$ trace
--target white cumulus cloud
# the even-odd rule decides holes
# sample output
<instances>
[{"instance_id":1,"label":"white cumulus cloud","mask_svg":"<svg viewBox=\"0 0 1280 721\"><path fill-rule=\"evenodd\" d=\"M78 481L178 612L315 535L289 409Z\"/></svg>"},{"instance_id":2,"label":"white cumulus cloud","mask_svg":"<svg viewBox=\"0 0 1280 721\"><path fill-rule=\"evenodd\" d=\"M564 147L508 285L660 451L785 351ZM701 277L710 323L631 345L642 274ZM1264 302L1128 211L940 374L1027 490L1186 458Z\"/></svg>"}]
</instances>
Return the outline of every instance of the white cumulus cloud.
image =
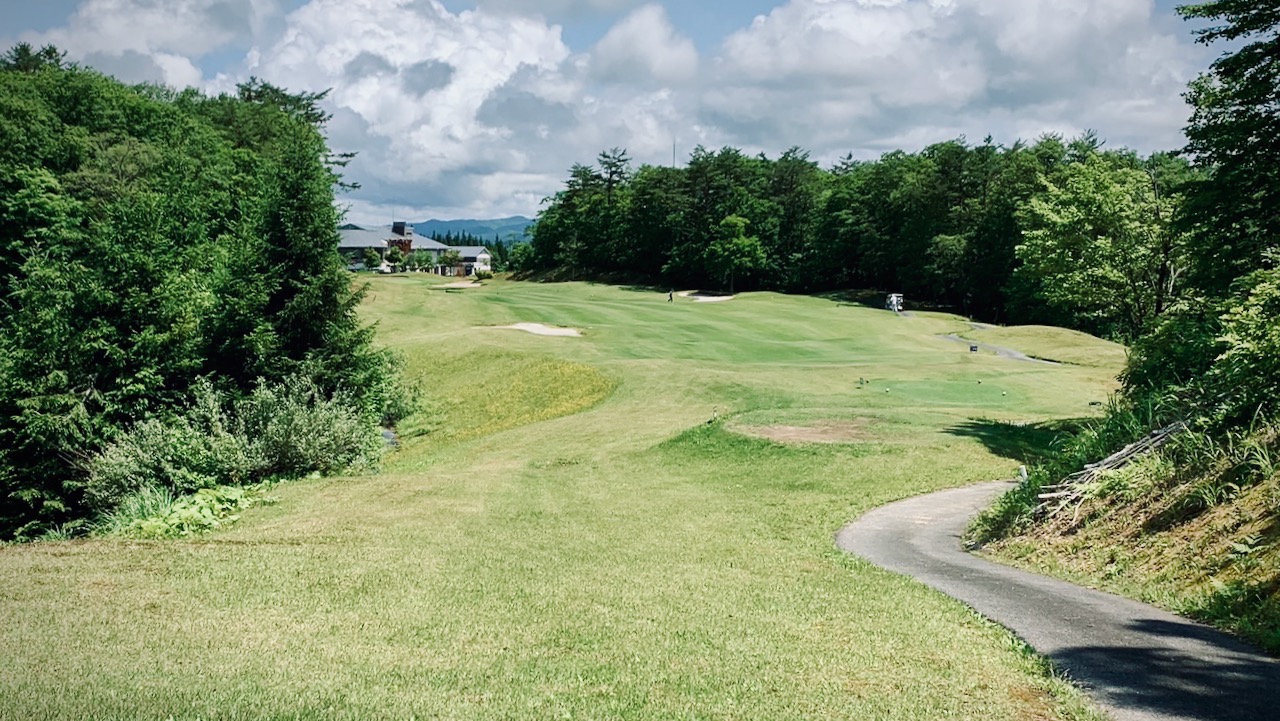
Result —
<instances>
[{"instance_id":1,"label":"white cumulus cloud","mask_svg":"<svg viewBox=\"0 0 1280 721\"><path fill-rule=\"evenodd\" d=\"M638 9L611 28L591 51L590 65L593 78L607 82L646 84L652 82L660 84L683 84L695 79L698 68L698 53L692 41L678 33L672 25L664 8L657 4L648 4Z\"/></svg>"},{"instance_id":2,"label":"white cumulus cloud","mask_svg":"<svg viewBox=\"0 0 1280 721\"><path fill-rule=\"evenodd\" d=\"M1113 145L1129 145L1143 151L1179 147L1187 113L1180 92L1212 56L1149 0L786 0L722 38L708 39L680 23L698 15L670 0L479 0L472 9L454 13L438 0L169 0L84 0L59 28L17 39L54 43L78 60L130 81L155 81L227 92L251 74L293 91L330 91L325 107L334 114L328 130L334 149L360 153L345 172L364 188L342 198L357 223L434 216L485 216L536 212L539 200L557 190L574 162L590 162L603 148L624 147L638 162L667 163L699 144L775 154L799 145L823 161L851 153L866 158L894 148L912 150L961 135L977 140L991 133L1000 143L1056 131L1071 136L1091 127ZM558 23L597 23L617 18L590 47L569 48Z\"/></svg>"},{"instance_id":3,"label":"white cumulus cloud","mask_svg":"<svg viewBox=\"0 0 1280 721\"><path fill-rule=\"evenodd\" d=\"M281 17L286 0L85 0L63 25L42 33L25 33L19 38L34 44L52 43L68 53L70 59L87 63L129 82L158 82L180 87L200 84L203 74L196 64L199 59L230 45L246 44L265 32Z\"/></svg>"},{"instance_id":4,"label":"white cumulus cloud","mask_svg":"<svg viewBox=\"0 0 1280 721\"><path fill-rule=\"evenodd\" d=\"M793 144L807 145L823 156L850 150L865 155L902 145L909 149L963 134L976 139L992 133L1003 142L1051 130L1073 134L1092 127L1115 143L1133 144L1142 149L1178 146L1186 114L1179 94L1205 57L1187 42L1157 29L1152 0L791 0L725 40L703 108L704 119L747 144L775 150Z\"/></svg>"}]
</instances>

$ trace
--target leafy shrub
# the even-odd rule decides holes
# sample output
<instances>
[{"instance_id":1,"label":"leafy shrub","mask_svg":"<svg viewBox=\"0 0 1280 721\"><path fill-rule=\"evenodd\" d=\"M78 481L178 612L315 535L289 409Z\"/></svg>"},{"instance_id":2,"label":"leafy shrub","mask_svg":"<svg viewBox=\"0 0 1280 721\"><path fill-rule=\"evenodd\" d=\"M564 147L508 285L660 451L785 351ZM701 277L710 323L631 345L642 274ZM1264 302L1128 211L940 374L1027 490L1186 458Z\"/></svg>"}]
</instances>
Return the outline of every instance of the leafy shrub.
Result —
<instances>
[{"instance_id":1,"label":"leafy shrub","mask_svg":"<svg viewBox=\"0 0 1280 721\"><path fill-rule=\"evenodd\" d=\"M360 407L352 395L341 391L327 398L308 378L294 377L277 386L259 383L250 396L236 406L237 430L261 465L256 470L259 477L295 477L315 472L327 475L351 466L372 463L384 445L377 423L361 414Z\"/></svg>"},{"instance_id":2,"label":"leafy shrub","mask_svg":"<svg viewBox=\"0 0 1280 721\"><path fill-rule=\"evenodd\" d=\"M476 280L487 280L491 279L495 276L491 271L483 270L477 270L474 275Z\"/></svg>"},{"instance_id":3,"label":"leafy shrub","mask_svg":"<svg viewBox=\"0 0 1280 721\"><path fill-rule=\"evenodd\" d=\"M299 477L310 473L331 474L352 466L365 466L374 463L384 446L377 418L352 395L342 391L326 396L311 379L297 375L275 385L261 380L247 398L230 401L207 381L198 383L193 403L186 413L164 422L154 419L136 425L89 459L85 494L91 508L103 515L126 504L162 502L164 493L179 496L222 485L240 485L271 479Z\"/></svg>"},{"instance_id":4,"label":"leafy shrub","mask_svg":"<svg viewBox=\"0 0 1280 721\"><path fill-rule=\"evenodd\" d=\"M403 357L387 348L371 352L365 362L367 369L361 378L363 392L357 399L364 411L378 424L389 427L406 418L417 410L422 394L420 384L405 380Z\"/></svg>"},{"instance_id":5,"label":"leafy shrub","mask_svg":"<svg viewBox=\"0 0 1280 721\"><path fill-rule=\"evenodd\" d=\"M1248 424L1256 417L1271 418L1280 410L1280 268L1256 272L1245 279L1239 292L1229 303L1229 310L1222 316L1223 333L1218 339L1223 348L1206 375L1206 386L1213 404L1213 414L1208 420L1217 428Z\"/></svg>"},{"instance_id":6,"label":"leafy shrub","mask_svg":"<svg viewBox=\"0 0 1280 721\"><path fill-rule=\"evenodd\" d=\"M183 494L224 482L240 482L252 474L255 463L249 457L243 439L224 433L215 434L199 429L189 418L179 417L167 423L152 419L139 424L92 459L86 490L86 499L92 508L101 510L117 506L125 497L144 489L166 489Z\"/></svg>"},{"instance_id":7,"label":"leafy shrub","mask_svg":"<svg viewBox=\"0 0 1280 721\"><path fill-rule=\"evenodd\" d=\"M1200 298L1179 305L1147 335L1135 342L1123 378L1126 396L1134 400L1149 399L1161 405L1164 420L1184 419L1194 426L1220 433L1280 414L1280 270L1274 268L1256 272L1239 280L1231 296L1214 302Z\"/></svg>"},{"instance_id":8,"label":"leafy shrub","mask_svg":"<svg viewBox=\"0 0 1280 721\"><path fill-rule=\"evenodd\" d=\"M236 433L223 407L223 398L207 380L202 380L194 387L194 402L187 414L164 423L156 418L141 422L90 460L85 499L91 508L100 511L114 507L125 498L145 489L165 489L181 494L220 484L240 484L250 481L258 472L263 463L242 433Z\"/></svg>"},{"instance_id":9,"label":"leafy shrub","mask_svg":"<svg viewBox=\"0 0 1280 721\"><path fill-rule=\"evenodd\" d=\"M1171 406L1170 415L1182 415L1186 400L1195 394L1200 382L1222 349L1217 339L1223 331L1218 308L1208 299L1198 298L1179 303L1154 324L1153 329L1130 345L1128 363L1120 377L1130 398L1154 397Z\"/></svg>"},{"instance_id":10,"label":"leafy shrub","mask_svg":"<svg viewBox=\"0 0 1280 721\"><path fill-rule=\"evenodd\" d=\"M98 534L149 539L183 537L208 531L238 520L240 513L256 505L275 502L273 498L265 497L261 486L247 487L218 486L202 489L190 495L176 497L166 489L145 488L127 497L113 510L104 516L97 529Z\"/></svg>"}]
</instances>

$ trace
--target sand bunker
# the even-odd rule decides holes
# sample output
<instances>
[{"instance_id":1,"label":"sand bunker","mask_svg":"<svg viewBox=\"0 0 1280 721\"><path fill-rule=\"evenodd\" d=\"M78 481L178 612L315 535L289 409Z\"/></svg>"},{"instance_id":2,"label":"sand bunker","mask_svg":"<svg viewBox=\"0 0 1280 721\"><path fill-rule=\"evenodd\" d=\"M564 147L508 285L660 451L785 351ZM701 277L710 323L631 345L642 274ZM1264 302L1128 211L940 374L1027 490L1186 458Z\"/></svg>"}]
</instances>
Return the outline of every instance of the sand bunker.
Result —
<instances>
[{"instance_id":1,"label":"sand bunker","mask_svg":"<svg viewBox=\"0 0 1280 721\"><path fill-rule=\"evenodd\" d=\"M459 282L455 282L436 286L437 288L444 289L452 289L475 288L483 287L481 283L472 281L463 281Z\"/></svg>"},{"instance_id":2,"label":"sand bunker","mask_svg":"<svg viewBox=\"0 0 1280 721\"><path fill-rule=\"evenodd\" d=\"M676 294L680 297L692 299L696 302L721 302L733 300L736 296L732 295L718 295L708 294L697 291L684 291Z\"/></svg>"},{"instance_id":3,"label":"sand bunker","mask_svg":"<svg viewBox=\"0 0 1280 721\"><path fill-rule=\"evenodd\" d=\"M830 420L816 422L807 426L773 425L762 426L756 425L733 426L730 430L744 435L766 439L782 443L800 444L805 443L849 443L866 440L867 436L865 429L867 424L865 420L849 420L845 421Z\"/></svg>"},{"instance_id":4,"label":"sand bunker","mask_svg":"<svg viewBox=\"0 0 1280 721\"><path fill-rule=\"evenodd\" d=\"M524 322L506 326L496 326L500 329L505 329L518 330L538 335L549 336L580 337L582 334L578 329L570 328L549 326L541 323L531 323Z\"/></svg>"}]
</instances>

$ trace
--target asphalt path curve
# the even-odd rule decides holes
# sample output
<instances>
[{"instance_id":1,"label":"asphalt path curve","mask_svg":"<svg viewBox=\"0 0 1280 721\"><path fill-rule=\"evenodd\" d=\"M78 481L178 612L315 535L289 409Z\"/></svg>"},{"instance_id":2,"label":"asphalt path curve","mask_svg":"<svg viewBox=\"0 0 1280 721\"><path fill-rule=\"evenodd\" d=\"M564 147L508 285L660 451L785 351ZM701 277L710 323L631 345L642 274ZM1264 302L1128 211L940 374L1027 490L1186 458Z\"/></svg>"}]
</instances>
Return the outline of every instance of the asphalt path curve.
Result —
<instances>
[{"instance_id":1,"label":"asphalt path curve","mask_svg":"<svg viewBox=\"0 0 1280 721\"><path fill-rule=\"evenodd\" d=\"M963 550L961 536L969 519L1013 483L995 482L929 494L893 503L871 511L838 532L837 546L884 568L910 576L962 602L1017 634L1080 686L1116 721L1191 719L1231 721L1280 721L1280 663L1226 634L1142 603L983 560Z\"/></svg>"}]
</instances>

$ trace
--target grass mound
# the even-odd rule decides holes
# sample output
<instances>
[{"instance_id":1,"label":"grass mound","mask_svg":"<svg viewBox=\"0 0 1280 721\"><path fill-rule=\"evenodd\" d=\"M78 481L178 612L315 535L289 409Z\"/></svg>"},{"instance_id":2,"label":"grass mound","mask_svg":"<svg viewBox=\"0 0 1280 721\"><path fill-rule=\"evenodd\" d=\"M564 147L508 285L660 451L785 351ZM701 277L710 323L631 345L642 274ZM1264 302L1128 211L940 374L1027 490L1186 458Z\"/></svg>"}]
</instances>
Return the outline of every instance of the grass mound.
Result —
<instances>
[{"instance_id":1,"label":"grass mound","mask_svg":"<svg viewBox=\"0 0 1280 721\"><path fill-rule=\"evenodd\" d=\"M1082 366L1112 369L1123 366L1128 354L1125 346L1072 330L1045 326L1018 326L1014 327L991 327L973 328L959 333L962 337L983 343L1014 348L1034 358Z\"/></svg>"},{"instance_id":2,"label":"grass mound","mask_svg":"<svg viewBox=\"0 0 1280 721\"><path fill-rule=\"evenodd\" d=\"M439 442L465 440L583 411L606 399L616 386L615 382L598 369L584 364L553 358L532 356L491 349L439 358L421 379L429 390L427 409L404 423L406 437L429 434Z\"/></svg>"}]
</instances>

